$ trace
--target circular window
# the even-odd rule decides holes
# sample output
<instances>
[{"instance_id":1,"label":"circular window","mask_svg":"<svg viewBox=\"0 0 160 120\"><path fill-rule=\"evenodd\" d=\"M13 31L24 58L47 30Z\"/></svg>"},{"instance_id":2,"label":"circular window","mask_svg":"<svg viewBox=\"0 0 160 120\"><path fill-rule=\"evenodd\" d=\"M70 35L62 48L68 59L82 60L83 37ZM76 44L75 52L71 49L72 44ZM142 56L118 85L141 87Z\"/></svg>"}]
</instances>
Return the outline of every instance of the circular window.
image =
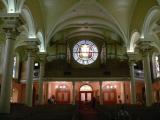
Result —
<instances>
[{"instance_id":1,"label":"circular window","mask_svg":"<svg viewBox=\"0 0 160 120\"><path fill-rule=\"evenodd\" d=\"M91 64L92 63L97 59L98 55L98 50L96 45L92 42L88 40L81 40L83 41L79 41L73 48L73 58L79 63L85 65Z\"/></svg>"}]
</instances>

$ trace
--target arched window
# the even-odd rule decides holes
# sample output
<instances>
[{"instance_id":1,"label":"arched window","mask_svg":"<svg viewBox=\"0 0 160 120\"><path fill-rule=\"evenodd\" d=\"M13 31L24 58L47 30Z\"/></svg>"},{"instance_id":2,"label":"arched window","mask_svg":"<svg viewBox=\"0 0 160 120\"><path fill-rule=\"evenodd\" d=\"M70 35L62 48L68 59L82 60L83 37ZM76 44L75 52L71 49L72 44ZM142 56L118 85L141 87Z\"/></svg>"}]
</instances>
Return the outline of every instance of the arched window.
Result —
<instances>
[{"instance_id":1,"label":"arched window","mask_svg":"<svg viewBox=\"0 0 160 120\"><path fill-rule=\"evenodd\" d=\"M18 79L19 75L19 71L20 63L20 57L18 53L16 53L13 59L13 67L12 76L14 79Z\"/></svg>"},{"instance_id":2,"label":"arched window","mask_svg":"<svg viewBox=\"0 0 160 120\"><path fill-rule=\"evenodd\" d=\"M153 70L155 74L155 77L158 78L160 77L160 55L156 55L156 53L153 57Z\"/></svg>"},{"instance_id":3,"label":"arched window","mask_svg":"<svg viewBox=\"0 0 160 120\"><path fill-rule=\"evenodd\" d=\"M16 69L17 59L15 55L14 57L13 66L13 70L12 77L15 78L16 76Z\"/></svg>"},{"instance_id":4,"label":"arched window","mask_svg":"<svg viewBox=\"0 0 160 120\"><path fill-rule=\"evenodd\" d=\"M83 85L82 87L81 85L80 91L92 91L92 87L88 85Z\"/></svg>"}]
</instances>

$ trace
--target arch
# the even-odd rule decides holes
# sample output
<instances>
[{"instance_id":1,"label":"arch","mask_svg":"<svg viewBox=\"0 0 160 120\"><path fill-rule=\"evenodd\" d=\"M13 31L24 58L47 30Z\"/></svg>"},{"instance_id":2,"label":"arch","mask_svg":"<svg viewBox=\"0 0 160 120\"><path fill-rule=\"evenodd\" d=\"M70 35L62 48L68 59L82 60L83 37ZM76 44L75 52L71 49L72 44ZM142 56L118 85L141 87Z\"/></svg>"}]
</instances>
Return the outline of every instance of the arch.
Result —
<instances>
[{"instance_id":1,"label":"arch","mask_svg":"<svg viewBox=\"0 0 160 120\"><path fill-rule=\"evenodd\" d=\"M83 84L80 88L80 91L93 91L93 89L90 85L86 84L84 86Z\"/></svg>"},{"instance_id":2,"label":"arch","mask_svg":"<svg viewBox=\"0 0 160 120\"><path fill-rule=\"evenodd\" d=\"M44 37L42 33L42 32L38 31L40 32L37 32L37 35L36 35L40 42L40 45L38 45L40 53L41 52L46 52L45 44Z\"/></svg>"},{"instance_id":3,"label":"arch","mask_svg":"<svg viewBox=\"0 0 160 120\"><path fill-rule=\"evenodd\" d=\"M98 34L101 32L97 32L103 29L103 32L105 28L106 31L112 31L116 33L117 33L117 35L121 37L126 47L126 43L125 39L126 40L124 36L117 26L114 24L108 21L107 23L106 20L102 18L90 16L90 17L81 18L81 16L77 17L75 17L69 18L65 21L61 23L56 24L56 27L55 25L54 29L47 38L47 41L46 46L50 46L49 45L51 38L52 37L56 35L56 33L58 33L64 30L64 31L68 29L73 29L75 33L76 32L80 32L81 29L78 30L80 31L76 31L77 28L83 28L81 27L86 24L81 23L77 24L79 20L79 18L82 22L86 20L85 19L91 20L92 22L92 24L88 24L88 26L91 26L92 30L89 31L95 34L93 35L96 35L96 37L100 37L99 36L104 38L105 37L101 34ZM68 36L67 36L68 38L70 37Z\"/></svg>"},{"instance_id":4,"label":"arch","mask_svg":"<svg viewBox=\"0 0 160 120\"><path fill-rule=\"evenodd\" d=\"M136 31L132 33L131 37L130 42L127 48L127 52L134 52L135 46L136 48L136 43L140 38L140 33Z\"/></svg>"},{"instance_id":5,"label":"arch","mask_svg":"<svg viewBox=\"0 0 160 120\"><path fill-rule=\"evenodd\" d=\"M159 52L160 48L160 42L158 37L154 31L151 30L155 27L155 23L160 19L160 6L155 6L151 8L148 12L145 18L144 23L142 29L142 31L141 38L145 40L146 41L148 40L153 42L152 45L152 46L158 50Z\"/></svg>"},{"instance_id":6,"label":"arch","mask_svg":"<svg viewBox=\"0 0 160 120\"><path fill-rule=\"evenodd\" d=\"M160 6L160 0L157 0L157 1Z\"/></svg>"},{"instance_id":7,"label":"arch","mask_svg":"<svg viewBox=\"0 0 160 120\"><path fill-rule=\"evenodd\" d=\"M151 27L155 21L156 22L160 17L160 7L159 6L155 6L151 8L148 12L145 18L144 23L142 29L142 37L147 37L148 35L146 34L150 33L150 31L152 27Z\"/></svg>"},{"instance_id":8,"label":"arch","mask_svg":"<svg viewBox=\"0 0 160 120\"><path fill-rule=\"evenodd\" d=\"M106 29L108 29L109 28L120 36L124 41L126 47L127 40L128 40L126 35L123 30L123 29L120 24L112 14L108 11L101 5L94 1L81 1L79 2L73 6L72 7L72 8L65 12L65 14L57 20L58 22L52 27L51 28L47 35L47 46L48 46L51 39L57 32L65 28L66 28L66 26L72 25L74 27L80 24L82 25L86 23L86 19L88 23L88 21L91 21L91 25L95 24L94 25L94 27L96 27L95 25L101 26L102 29L102 27ZM88 12L85 12L86 7L88 9L91 11L89 15ZM91 4L82 4L85 2L89 2ZM81 9L81 6L85 6L84 9ZM100 14L96 14L98 10L99 12L100 10L102 11L98 13ZM76 10L79 11L77 15L76 13ZM82 21L82 23L78 22L81 21ZM94 24L93 21L96 21ZM90 5L89 7L87 6Z\"/></svg>"},{"instance_id":9,"label":"arch","mask_svg":"<svg viewBox=\"0 0 160 120\"><path fill-rule=\"evenodd\" d=\"M22 16L25 20L27 25L28 33L28 38L36 38L36 33L34 20L31 12L27 6L24 6L22 10Z\"/></svg>"},{"instance_id":10,"label":"arch","mask_svg":"<svg viewBox=\"0 0 160 120\"><path fill-rule=\"evenodd\" d=\"M22 8L25 0L2 0L2 1L4 4L6 8L8 14L9 13L21 13Z\"/></svg>"}]
</instances>

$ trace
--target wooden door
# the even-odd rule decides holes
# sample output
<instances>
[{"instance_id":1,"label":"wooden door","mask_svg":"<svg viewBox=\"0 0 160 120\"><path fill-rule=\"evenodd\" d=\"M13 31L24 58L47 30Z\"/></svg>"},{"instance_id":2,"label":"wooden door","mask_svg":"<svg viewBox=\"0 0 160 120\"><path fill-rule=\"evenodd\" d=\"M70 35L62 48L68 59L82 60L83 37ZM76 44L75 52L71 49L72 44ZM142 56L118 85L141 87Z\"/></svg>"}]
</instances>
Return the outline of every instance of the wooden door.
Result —
<instances>
[{"instance_id":1,"label":"wooden door","mask_svg":"<svg viewBox=\"0 0 160 120\"><path fill-rule=\"evenodd\" d=\"M68 91L57 91L56 94L56 103L65 104L69 104L70 102L70 92Z\"/></svg>"},{"instance_id":2,"label":"wooden door","mask_svg":"<svg viewBox=\"0 0 160 120\"><path fill-rule=\"evenodd\" d=\"M103 92L103 100L104 104L116 104L117 102L117 96L116 89L112 89L104 91Z\"/></svg>"}]
</instances>

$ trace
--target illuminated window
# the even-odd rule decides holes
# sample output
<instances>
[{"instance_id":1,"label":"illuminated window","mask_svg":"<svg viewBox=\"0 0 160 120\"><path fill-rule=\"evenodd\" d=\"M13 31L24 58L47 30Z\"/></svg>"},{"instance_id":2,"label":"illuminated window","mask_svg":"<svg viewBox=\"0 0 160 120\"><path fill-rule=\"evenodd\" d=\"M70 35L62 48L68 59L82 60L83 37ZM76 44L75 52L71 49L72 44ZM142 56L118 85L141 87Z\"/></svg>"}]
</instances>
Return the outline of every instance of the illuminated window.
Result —
<instances>
[{"instance_id":1,"label":"illuminated window","mask_svg":"<svg viewBox=\"0 0 160 120\"><path fill-rule=\"evenodd\" d=\"M95 44L92 42L88 40L83 40L81 41L80 41L74 46L73 51L73 58L79 63L85 65L91 64L92 63L97 59L98 55L98 50Z\"/></svg>"},{"instance_id":2,"label":"illuminated window","mask_svg":"<svg viewBox=\"0 0 160 120\"><path fill-rule=\"evenodd\" d=\"M92 90L91 86L87 85L83 85L80 89L80 91L92 91Z\"/></svg>"},{"instance_id":3,"label":"illuminated window","mask_svg":"<svg viewBox=\"0 0 160 120\"><path fill-rule=\"evenodd\" d=\"M13 66L13 70L12 77L15 78L16 76L16 64L17 60L15 56L14 59Z\"/></svg>"},{"instance_id":4,"label":"illuminated window","mask_svg":"<svg viewBox=\"0 0 160 120\"><path fill-rule=\"evenodd\" d=\"M155 59L155 65L156 77L160 77L160 67L159 60L160 62L159 56L155 56L154 61Z\"/></svg>"}]
</instances>

